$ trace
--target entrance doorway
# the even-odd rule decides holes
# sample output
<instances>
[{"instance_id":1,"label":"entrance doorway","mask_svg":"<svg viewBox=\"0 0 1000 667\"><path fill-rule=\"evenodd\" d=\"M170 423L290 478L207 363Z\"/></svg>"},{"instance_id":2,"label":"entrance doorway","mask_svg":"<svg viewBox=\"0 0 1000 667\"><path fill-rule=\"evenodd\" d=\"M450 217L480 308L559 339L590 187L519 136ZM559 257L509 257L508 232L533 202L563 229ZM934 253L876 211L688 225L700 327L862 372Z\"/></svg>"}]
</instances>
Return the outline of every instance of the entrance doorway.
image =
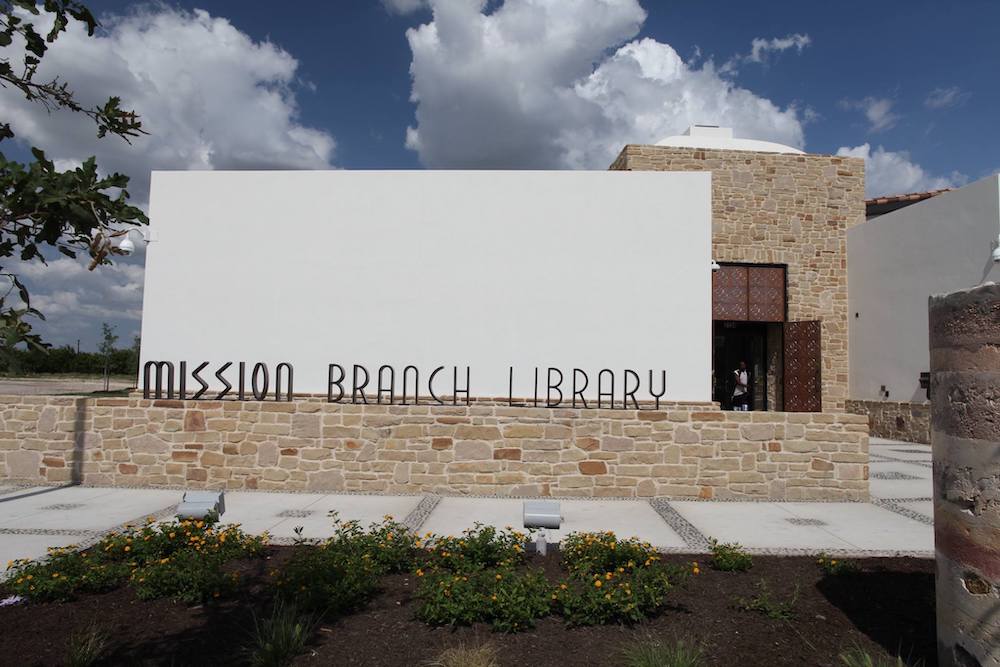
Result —
<instances>
[{"instance_id":1,"label":"entrance doorway","mask_svg":"<svg viewBox=\"0 0 1000 667\"><path fill-rule=\"evenodd\" d=\"M748 375L749 404L752 410L757 411L773 409L768 400L768 327L765 323L729 321L714 321L713 326L713 367L714 371L713 400L719 402L724 409L731 409L733 393L735 386L735 372L741 361L746 362Z\"/></svg>"}]
</instances>

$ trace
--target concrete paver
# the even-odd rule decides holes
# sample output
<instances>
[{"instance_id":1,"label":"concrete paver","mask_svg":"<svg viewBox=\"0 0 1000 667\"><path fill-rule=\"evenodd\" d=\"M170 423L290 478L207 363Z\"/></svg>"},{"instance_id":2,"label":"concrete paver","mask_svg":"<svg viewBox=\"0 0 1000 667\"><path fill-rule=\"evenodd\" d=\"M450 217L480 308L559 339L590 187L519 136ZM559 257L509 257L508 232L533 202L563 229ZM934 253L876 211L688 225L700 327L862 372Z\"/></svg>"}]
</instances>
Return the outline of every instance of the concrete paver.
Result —
<instances>
[{"instance_id":1,"label":"concrete paver","mask_svg":"<svg viewBox=\"0 0 1000 667\"><path fill-rule=\"evenodd\" d=\"M131 520L141 520L143 516L153 514L180 501L181 492L177 491L142 489L122 489L63 487L22 494L12 494L0 497L0 528L6 529L80 530L102 531Z\"/></svg>"},{"instance_id":2,"label":"concrete paver","mask_svg":"<svg viewBox=\"0 0 1000 667\"><path fill-rule=\"evenodd\" d=\"M12 560L26 558L36 559L45 556L49 547L63 547L78 543L82 540L79 536L56 535L26 535L0 535L0 578L2 578L7 563Z\"/></svg>"},{"instance_id":3,"label":"concrete paver","mask_svg":"<svg viewBox=\"0 0 1000 667\"><path fill-rule=\"evenodd\" d=\"M852 548L852 544L828 530L825 526L793 521L804 517L789 510L786 503L758 503L682 501L670 503L676 510L707 537L715 538L721 542L737 542L746 547L755 550L843 550Z\"/></svg>"}]
</instances>

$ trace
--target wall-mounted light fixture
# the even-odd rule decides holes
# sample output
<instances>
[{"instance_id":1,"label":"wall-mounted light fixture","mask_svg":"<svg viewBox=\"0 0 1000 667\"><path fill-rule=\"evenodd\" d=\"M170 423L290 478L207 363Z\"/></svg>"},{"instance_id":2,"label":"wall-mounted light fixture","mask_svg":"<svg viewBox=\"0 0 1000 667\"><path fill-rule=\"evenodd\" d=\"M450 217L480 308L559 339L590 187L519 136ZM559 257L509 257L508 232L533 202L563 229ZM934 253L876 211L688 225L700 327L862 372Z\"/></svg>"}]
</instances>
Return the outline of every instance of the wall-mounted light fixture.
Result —
<instances>
[{"instance_id":1,"label":"wall-mounted light fixture","mask_svg":"<svg viewBox=\"0 0 1000 667\"><path fill-rule=\"evenodd\" d=\"M722 268L721 267L719 263L713 259L711 262L711 270L714 272L718 271Z\"/></svg>"},{"instance_id":2,"label":"wall-mounted light fixture","mask_svg":"<svg viewBox=\"0 0 1000 667\"><path fill-rule=\"evenodd\" d=\"M994 243L994 248L992 252L992 261L1000 263L1000 234L997 239Z\"/></svg>"}]
</instances>

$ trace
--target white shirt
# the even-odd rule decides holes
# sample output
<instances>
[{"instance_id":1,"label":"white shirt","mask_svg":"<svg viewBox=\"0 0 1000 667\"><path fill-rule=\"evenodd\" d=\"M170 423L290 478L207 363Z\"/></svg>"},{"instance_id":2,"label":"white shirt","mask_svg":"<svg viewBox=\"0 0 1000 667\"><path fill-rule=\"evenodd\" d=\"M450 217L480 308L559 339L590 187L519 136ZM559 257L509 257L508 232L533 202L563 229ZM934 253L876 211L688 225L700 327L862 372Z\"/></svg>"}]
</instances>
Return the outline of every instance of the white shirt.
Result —
<instances>
[{"instance_id":1,"label":"white shirt","mask_svg":"<svg viewBox=\"0 0 1000 667\"><path fill-rule=\"evenodd\" d=\"M734 372L736 377L736 387L734 391L734 396L740 396L746 393L746 390L748 382L748 376L746 370L738 370Z\"/></svg>"}]
</instances>

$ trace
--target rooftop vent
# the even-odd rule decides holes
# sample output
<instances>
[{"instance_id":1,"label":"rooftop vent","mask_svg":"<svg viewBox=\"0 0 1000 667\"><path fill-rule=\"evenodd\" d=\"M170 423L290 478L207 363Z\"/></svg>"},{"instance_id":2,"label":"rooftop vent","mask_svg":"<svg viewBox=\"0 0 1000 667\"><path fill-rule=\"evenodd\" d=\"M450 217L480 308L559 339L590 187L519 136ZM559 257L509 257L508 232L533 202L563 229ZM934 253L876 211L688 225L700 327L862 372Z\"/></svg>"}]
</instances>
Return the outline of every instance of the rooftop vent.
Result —
<instances>
[{"instance_id":1,"label":"rooftop vent","mask_svg":"<svg viewBox=\"0 0 1000 667\"><path fill-rule=\"evenodd\" d=\"M697 125L692 125L684 132L684 136L690 136L711 137L727 139L733 138L733 132L732 128L722 127L714 125Z\"/></svg>"}]
</instances>

